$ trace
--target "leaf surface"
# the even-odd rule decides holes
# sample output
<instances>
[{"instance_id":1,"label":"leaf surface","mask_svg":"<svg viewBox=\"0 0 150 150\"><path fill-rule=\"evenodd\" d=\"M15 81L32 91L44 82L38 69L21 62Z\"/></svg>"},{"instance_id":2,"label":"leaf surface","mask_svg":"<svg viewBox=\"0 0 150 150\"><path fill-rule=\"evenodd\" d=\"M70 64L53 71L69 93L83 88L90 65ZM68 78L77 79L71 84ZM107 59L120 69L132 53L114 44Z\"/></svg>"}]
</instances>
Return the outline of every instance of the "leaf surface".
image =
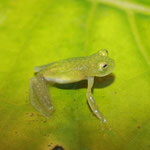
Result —
<instances>
[{"instance_id":1,"label":"leaf surface","mask_svg":"<svg viewBox=\"0 0 150 150\"><path fill-rule=\"evenodd\" d=\"M150 115L150 45L150 2L147 0L128 0L124 1L114 0L56 0L58 1L50 0L0 0L0 7L0 82L0 149L20 150L49 150L59 146L66 150L126 150L146 150L150 149L150 125L149 121ZM58 85L49 88L55 109L53 116L49 119L47 119L37 112L30 103L29 96L29 80L33 75L33 70L34 66L39 66L62 59L81 56L86 56L96 52L98 50L103 48L108 49L110 57L114 58L116 66L113 74L103 78L95 80L94 91L94 96L97 103L101 110L108 120L111 130L107 129L103 130L98 119L92 114L88 106L86 98L86 81L62 86Z\"/></svg>"}]
</instances>

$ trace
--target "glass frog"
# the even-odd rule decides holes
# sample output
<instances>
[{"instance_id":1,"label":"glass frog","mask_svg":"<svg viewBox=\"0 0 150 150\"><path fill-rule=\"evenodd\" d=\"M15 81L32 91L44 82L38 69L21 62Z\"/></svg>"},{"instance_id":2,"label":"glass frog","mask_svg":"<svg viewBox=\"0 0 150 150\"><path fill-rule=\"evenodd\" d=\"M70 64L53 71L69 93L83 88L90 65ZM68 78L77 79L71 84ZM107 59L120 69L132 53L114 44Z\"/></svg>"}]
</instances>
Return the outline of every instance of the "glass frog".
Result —
<instances>
[{"instance_id":1,"label":"glass frog","mask_svg":"<svg viewBox=\"0 0 150 150\"><path fill-rule=\"evenodd\" d=\"M108 51L104 49L103 49L89 56L72 58L67 59L54 62L46 65L40 66L34 68L35 73L35 77L31 78L30 81L30 94L31 104L42 114L46 117L50 117L54 109L52 104L47 86L47 82L51 82L56 83L63 84L76 82L82 80L87 80L88 84L86 96L88 101L88 103L92 111L97 117L99 119L104 122L106 122L106 120L102 113L99 111L98 106L97 106L92 94L92 89L94 82L94 77L102 77L112 73L112 72L114 68L114 60L109 57L108 56Z\"/></svg>"}]
</instances>

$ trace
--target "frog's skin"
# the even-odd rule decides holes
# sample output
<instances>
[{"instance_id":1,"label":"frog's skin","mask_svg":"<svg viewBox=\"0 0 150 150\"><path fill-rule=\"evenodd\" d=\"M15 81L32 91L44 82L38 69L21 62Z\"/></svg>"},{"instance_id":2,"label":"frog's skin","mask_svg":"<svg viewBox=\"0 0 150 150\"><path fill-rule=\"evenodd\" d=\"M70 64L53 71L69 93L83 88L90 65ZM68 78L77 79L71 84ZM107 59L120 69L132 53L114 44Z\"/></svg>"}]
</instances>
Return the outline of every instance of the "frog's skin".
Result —
<instances>
[{"instance_id":1,"label":"frog's skin","mask_svg":"<svg viewBox=\"0 0 150 150\"><path fill-rule=\"evenodd\" d=\"M53 107L48 90L46 83L47 81L61 84L70 83L76 82L82 80L88 80L88 84L86 96L88 101L88 103L92 111L101 121L106 122L106 119L98 109L98 107L96 104L91 91L92 88L94 83L94 76L101 77L105 76L111 73L112 73L114 66L114 60L108 57L108 51L106 50L99 50L98 52L91 55L90 56L82 57L71 58L55 62L47 65L35 67L34 69L36 74L35 77L31 78L30 81L30 90L31 102L34 107L41 113L46 117L50 117L53 111Z\"/></svg>"}]
</instances>

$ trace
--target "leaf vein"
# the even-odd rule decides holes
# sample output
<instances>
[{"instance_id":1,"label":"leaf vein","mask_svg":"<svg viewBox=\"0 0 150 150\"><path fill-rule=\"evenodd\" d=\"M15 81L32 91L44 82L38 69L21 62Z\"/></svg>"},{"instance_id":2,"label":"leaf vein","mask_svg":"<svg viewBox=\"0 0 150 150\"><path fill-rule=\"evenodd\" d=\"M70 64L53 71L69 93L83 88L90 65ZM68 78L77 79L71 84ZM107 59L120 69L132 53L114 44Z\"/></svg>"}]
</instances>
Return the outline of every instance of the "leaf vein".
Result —
<instances>
[{"instance_id":1,"label":"leaf vein","mask_svg":"<svg viewBox=\"0 0 150 150\"><path fill-rule=\"evenodd\" d=\"M147 53L146 55L145 49L142 43L138 34L137 28L135 22L134 18L134 14L132 12L128 11L127 10L127 14L129 21L129 23L131 27L132 33L135 39L137 45L139 49L147 64L150 65L150 58L149 60Z\"/></svg>"},{"instance_id":2,"label":"leaf vein","mask_svg":"<svg viewBox=\"0 0 150 150\"><path fill-rule=\"evenodd\" d=\"M131 2L128 2L116 0L95 0L98 2L109 5L115 7L126 10L130 10L146 14L150 15L150 7L145 5L143 5ZM92 1L94 0L90 0Z\"/></svg>"}]
</instances>

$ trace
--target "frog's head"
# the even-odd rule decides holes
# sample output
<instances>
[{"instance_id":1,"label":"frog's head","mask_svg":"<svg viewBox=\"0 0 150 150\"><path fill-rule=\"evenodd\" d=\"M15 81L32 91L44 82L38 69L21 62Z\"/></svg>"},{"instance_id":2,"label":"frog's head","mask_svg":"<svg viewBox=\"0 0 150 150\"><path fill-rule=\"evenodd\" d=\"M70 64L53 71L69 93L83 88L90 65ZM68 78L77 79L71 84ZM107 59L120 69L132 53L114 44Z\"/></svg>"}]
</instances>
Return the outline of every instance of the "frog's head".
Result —
<instances>
[{"instance_id":1,"label":"frog's head","mask_svg":"<svg viewBox=\"0 0 150 150\"><path fill-rule=\"evenodd\" d=\"M100 59L98 60L100 60L98 64L98 68L99 74L100 77L105 76L111 73L112 73L113 70L115 65L114 60L109 57L108 56L108 51L104 49L100 50L99 49L98 54Z\"/></svg>"}]
</instances>

